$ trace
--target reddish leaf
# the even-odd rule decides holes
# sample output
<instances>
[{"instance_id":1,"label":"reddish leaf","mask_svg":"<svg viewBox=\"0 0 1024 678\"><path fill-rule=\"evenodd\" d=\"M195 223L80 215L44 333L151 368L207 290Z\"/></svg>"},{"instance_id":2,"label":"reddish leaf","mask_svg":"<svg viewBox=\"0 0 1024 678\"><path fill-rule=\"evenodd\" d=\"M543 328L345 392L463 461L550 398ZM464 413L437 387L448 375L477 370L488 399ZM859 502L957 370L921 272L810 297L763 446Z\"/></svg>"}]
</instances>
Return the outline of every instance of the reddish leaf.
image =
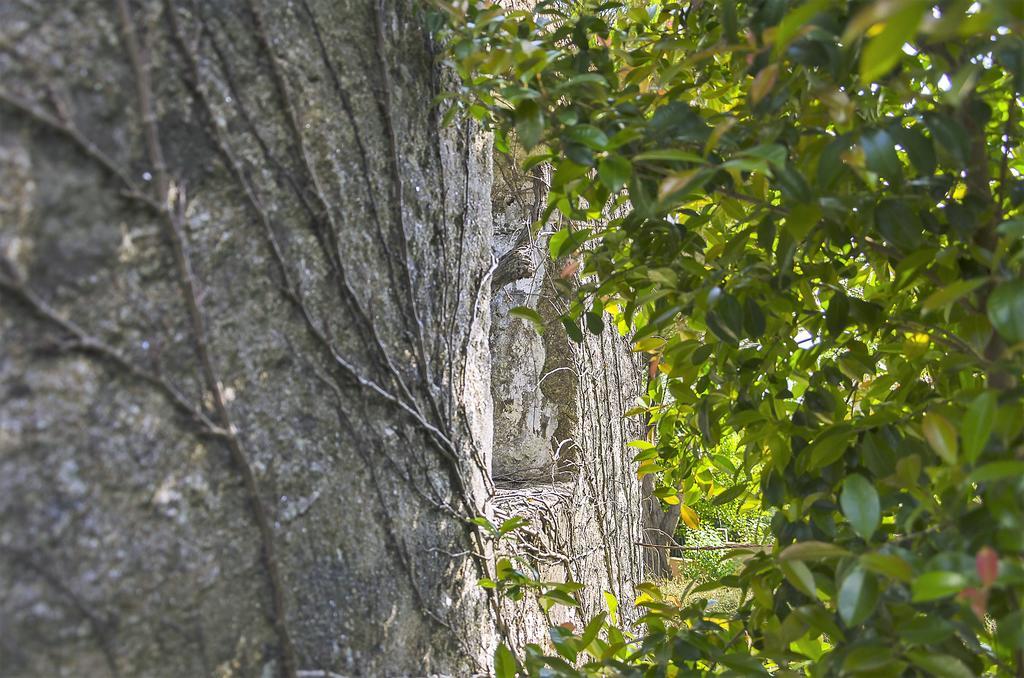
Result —
<instances>
[{"instance_id":1,"label":"reddish leaf","mask_svg":"<svg viewBox=\"0 0 1024 678\"><path fill-rule=\"evenodd\" d=\"M984 588L989 588L996 580L998 576L999 557L997 552L991 546L985 546L979 550L976 556L976 567L979 578Z\"/></svg>"},{"instance_id":2,"label":"reddish leaf","mask_svg":"<svg viewBox=\"0 0 1024 678\"><path fill-rule=\"evenodd\" d=\"M979 620L984 620L987 608L988 591L972 587L963 590L958 596L959 599L968 601L972 610Z\"/></svg>"},{"instance_id":3,"label":"reddish leaf","mask_svg":"<svg viewBox=\"0 0 1024 678\"><path fill-rule=\"evenodd\" d=\"M660 359L659 355L655 355L650 358L649 364L649 379L653 380L657 377Z\"/></svg>"}]
</instances>

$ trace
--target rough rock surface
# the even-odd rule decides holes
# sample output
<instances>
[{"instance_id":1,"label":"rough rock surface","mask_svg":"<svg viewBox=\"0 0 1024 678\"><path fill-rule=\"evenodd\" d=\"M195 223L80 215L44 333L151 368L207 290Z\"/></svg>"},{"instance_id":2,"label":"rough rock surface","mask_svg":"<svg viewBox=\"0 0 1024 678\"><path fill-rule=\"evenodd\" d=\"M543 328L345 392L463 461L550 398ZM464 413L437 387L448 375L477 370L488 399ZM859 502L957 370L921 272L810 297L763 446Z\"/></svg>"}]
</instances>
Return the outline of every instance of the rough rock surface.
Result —
<instances>
[{"instance_id":1,"label":"rough rock surface","mask_svg":"<svg viewBox=\"0 0 1024 678\"><path fill-rule=\"evenodd\" d=\"M430 103L442 86L420 12L412 2L230 0L216 3L74 0L0 5L0 393L0 674L7 676L267 676L317 669L366 675L470 672L486 667L493 645L487 599L475 583L483 571L468 554L476 545L463 517L483 510L491 426L487 342L490 254L490 161L487 141L466 124L442 130Z\"/></svg>"},{"instance_id":2,"label":"rough rock surface","mask_svg":"<svg viewBox=\"0 0 1024 678\"><path fill-rule=\"evenodd\" d=\"M546 197L544 174L521 177L506 157L495 159L495 255L499 257L525 243L532 261L525 276L493 291L491 336L494 413L494 478L497 485L495 508L500 518L519 514L532 520L522 539L507 550L535 566L546 581L576 581L587 585L580 595L581 609L554 608L551 621L573 623L578 628L606 606L603 592L613 593L620 602L619 613L626 622L635 616L633 585L643 579L643 560L638 543L643 541L642 494L626 443L642 436L642 421L622 416L641 394L640 365L610 321L601 335L586 334L583 344L570 341L558 317L568 307L564 287L572 278L564 262L552 263L547 255L546 236L553 224L531 237L530 227ZM520 641L535 639L548 623L531 600L512 614L514 635ZM531 322L508 312L521 305L535 310L544 323L540 334ZM535 614L523 613L531 604Z\"/></svg>"}]
</instances>

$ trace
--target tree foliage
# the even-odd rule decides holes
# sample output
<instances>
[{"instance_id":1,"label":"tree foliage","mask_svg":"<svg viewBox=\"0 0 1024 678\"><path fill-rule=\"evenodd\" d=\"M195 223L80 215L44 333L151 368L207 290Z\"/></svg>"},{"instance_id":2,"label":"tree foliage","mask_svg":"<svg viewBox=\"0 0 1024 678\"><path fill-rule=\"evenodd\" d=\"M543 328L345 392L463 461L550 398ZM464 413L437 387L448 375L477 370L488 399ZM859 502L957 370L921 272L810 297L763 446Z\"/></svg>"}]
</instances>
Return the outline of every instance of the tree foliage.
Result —
<instances>
[{"instance_id":1,"label":"tree foliage","mask_svg":"<svg viewBox=\"0 0 1024 678\"><path fill-rule=\"evenodd\" d=\"M773 511L774 551L751 557L741 571L716 583L743 589L745 602L731 619L708 618L700 604L683 607L644 587L645 630L629 636L602 616L595 629L553 631L554 656L532 646L522 660L502 656L506 674L590 675L609 670L638 675L749 674L808 675L1023 675L1024 417L1020 376L1024 365L1024 137L1021 110L1024 87L1024 4L1010 0L805 0L542 2L527 12L471 0L437 7L450 54L464 82L453 107L493 126L501 145L511 133L534 152L525 164L550 163L553 171L545 220L558 213L564 225L549 241L552 256L582 255L582 281L565 322L580 334L610 312L650 357L655 378L643 404L657 435L636 454L640 473L657 473L662 498L685 501L699 465L714 459L723 436L736 436L742 452L736 484Z\"/></svg>"}]
</instances>

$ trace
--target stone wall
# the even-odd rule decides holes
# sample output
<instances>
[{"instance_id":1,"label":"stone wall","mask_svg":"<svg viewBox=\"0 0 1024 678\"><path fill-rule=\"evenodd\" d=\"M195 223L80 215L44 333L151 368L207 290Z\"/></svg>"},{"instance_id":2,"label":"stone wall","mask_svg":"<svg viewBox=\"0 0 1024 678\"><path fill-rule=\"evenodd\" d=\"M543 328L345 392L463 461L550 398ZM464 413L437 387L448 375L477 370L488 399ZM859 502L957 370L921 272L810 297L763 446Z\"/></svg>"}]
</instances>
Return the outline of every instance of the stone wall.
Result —
<instances>
[{"instance_id":1,"label":"stone wall","mask_svg":"<svg viewBox=\"0 0 1024 678\"><path fill-rule=\"evenodd\" d=\"M643 579L641 488L633 469L632 454L626 443L643 435L639 419L622 417L641 393L641 366L610 321L601 336L587 334L582 345L570 340L558 318L567 308L566 289L574 278L564 273L565 262L550 262L545 239L554 226L548 225L533 236L529 227L540 214L546 194L544 169L537 170L534 176L521 176L506 156L495 159L495 256L500 258L515 248L529 255L523 276L493 290L491 335L494 414L494 445L495 513L500 517L523 515L532 521L519 542L513 542L507 550L535 564L544 580L584 582L579 611L556 607L551 616L556 623L568 621L578 626L605 607L603 592L610 592L620 600L620 615L627 621L635 616L633 585ZM533 601L519 605L513 633L520 642L538 637L548 623ZM521 305L536 311L544 322L541 334L529 320L508 313ZM532 606L533 613L523 613L523 606Z\"/></svg>"}]
</instances>

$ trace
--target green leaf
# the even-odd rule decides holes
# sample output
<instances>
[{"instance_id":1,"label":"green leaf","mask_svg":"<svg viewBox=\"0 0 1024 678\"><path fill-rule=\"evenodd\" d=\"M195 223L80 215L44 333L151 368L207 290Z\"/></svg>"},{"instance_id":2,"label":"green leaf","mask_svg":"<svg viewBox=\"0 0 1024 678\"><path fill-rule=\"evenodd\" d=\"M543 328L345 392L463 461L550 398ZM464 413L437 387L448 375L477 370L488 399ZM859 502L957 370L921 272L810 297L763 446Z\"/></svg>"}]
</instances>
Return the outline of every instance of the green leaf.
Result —
<instances>
[{"instance_id":1,"label":"green leaf","mask_svg":"<svg viewBox=\"0 0 1024 678\"><path fill-rule=\"evenodd\" d=\"M805 541L792 544L786 547L779 555L779 560L815 560L839 557L850 555L849 551L835 544L817 541Z\"/></svg>"},{"instance_id":2,"label":"green leaf","mask_svg":"<svg viewBox=\"0 0 1024 678\"><path fill-rule=\"evenodd\" d=\"M933 412L925 415L922 422L922 431L926 439L932 448L941 459L948 464L952 465L956 463L958 454L957 432L951 423L941 415Z\"/></svg>"},{"instance_id":3,"label":"green leaf","mask_svg":"<svg viewBox=\"0 0 1024 678\"><path fill-rule=\"evenodd\" d=\"M803 454L809 459L807 466L808 470L815 470L831 464L840 458L844 454L855 432L847 426L839 425L814 441Z\"/></svg>"},{"instance_id":4,"label":"green leaf","mask_svg":"<svg viewBox=\"0 0 1024 678\"><path fill-rule=\"evenodd\" d=\"M662 209L667 209L686 197L690 192L700 190L713 175L714 171L709 169L689 169L669 175L659 184L657 197L662 205Z\"/></svg>"},{"instance_id":5,"label":"green leaf","mask_svg":"<svg viewBox=\"0 0 1024 678\"><path fill-rule=\"evenodd\" d=\"M766 329L766 321L765 316L758 305L753 299L748 297L744 302L743 307L743 326L748 336L755 339L761 337L764 333Z\"/></svg>"},{"instance_id":6,"label":"green leaf","mask_svg":"<svg viewBox=\"0 0 1024 678\"><path fill-rule=\"evenodd\" d=\"M611 191L616 192L620 190L628 181L632 173L632 166L628 160L620 155L614 154L610 154L605 158L601 159L598 163L598 175L601 183Z\"/></svg>"},{"instance_id":7,"label":"green leaf","mask_svg":"<svg viewBox=\"0 0 1024 678\"><path fill-rule=\"evenodd\" d=\"M722 2L716 3L723 29L723 37L727 42L731 42L735 39L738 28L737 24L738 20L737 11L735 0L723 0Z\"/></svg>"},{"instance_id":8,"label":"green leaf","mask_svg":"<svg viewBox=\"0 0 1024 678\"><path fill-rule=\"evenodd\" d=\"M515 128L520 141L527 149L531 149L539 143L544 131L544 116L537 102L532 99L524 99L517 105L514 113L515 119Z\"/></svg>"},{"instance_id":9,"label":"green leaf","mask_svg":"<svg viewBox=\"0 0 1024 678\"><path fill-rule=\"evenodd\" d=\"M833 295L829 301L825 319L826 328L831 336L838 336L848 325L850 303L848 298L843 292L838 292Z\"/></svg>"},{"instance_id":10,"label":"green leaf","mask_svg":"<svg viewBox=\"0 0 1024 678\"><path fill-rule=\"evenodd\" d=\"M584 339L584 336L580 327L578 324L568 317L562 316L560 319L564 327L568 337L573 341L577 343L582 343Z\"/></svg>"},{"instance_id":11,"label":"green leaf","mask_svg":"<svg viewBox=\"0 0 1024 678\"><path fill-rule=\"evenodd\" d=\"M812 573L806 564L798 560L789 560L780 562L780 568L787 580L797 589L812 599L817 599L815 580Z\"/></svg>"},{"instance_id":12,"label":"green leaf","mask_svg":"<svg viewBox=\"0 0 1024 678\"><path fill-rule=\"evenodd\" d=\"M907 128L896 125L889 130L894 139L904 150L920 176L929 177L935 173L937 162L933 142L915 127Z\"/></svg>"},{"instance_id":13,"label":"green leaf","mask_svg":"<svg viewBox=\"0 0 1024 678\"><path fill-rule=\"evenodd\" d=\"M881 201L875 208L875 221L878 229L886 240L907 252L912 252L919 249L922 245L921 226L920 220L910 208L906 200L887 199Z\"/></svg>"},{"instance_id":14,"label":"green leaf","mask_svg":"<svg viewBox=\"0 0 1024 678\"><path fill-rule=\"evenodd\" d=\"M973 463L983 450L991 435L995 421L998 404L997 395L991 391L986 391L976 397L969 407L961 423L961 430L964 456L967 461Z\"/></svg>"},{"instance_id":15,"label":"green leaf","mask_svg":"<svg viewBox=\"0 0 1024 678\"><path fill-rule=\"evenodd\" d=\"M949 621L933 615L919 615L900 625L899 630L900 638L911 644L931 644L940 643L955 633L956 627Z\"/></svg>"},{"instance_id":16,"label":"green leaf","mask_svg":"<svg viewBox=\"0 0 1024 678\"><path fill-rule=\"evenodd\" d=\"M632 349L633 352L654 352L666 345L666 339L659 337L646 337L635 342Z\"/></svg>"},{"instance_id":17,"label":"green leaf","mask_svg":"<svg viewBox=\"0 0 1024 678\"><path fill-rule=\"evenodd\" d=\"M828 189L839 177L844 167L843 155L850 149L850 140L849 135L841 135L829 143L822 152L819 158L816 179L819 190Z\"/></svg>"},{"instance_id":18,"label":"green leaf","mask_svg":"<svg viewBox=\"0 0 1024 678\"><path fill-rule=\"evenodd\" d=\"M879 642L866 645L860 645L848 653L843 661L843 675L898 675L887 671L882 673L881 670L886 668L893 663L892 649Z\"/></svg>"},{"instance_id":19,"label":"green leaf","mask_svg":"<svg viewBox=\"0 0 1024 678\"><path fill-rule=\"evenodd\" d=\"M776 170L784 168L787 162L788 154L786 147L780 144L773 143L759 145L751 148L745 149L738 154L741 157L746 157L764 160L767 162L768 166Z\"/></svg>"},{"instance_id":20,"label":"green leaf","mask_svg":"<svg viewBox=\"0 0 1024 678\"><path fill-rule=\"evenodd\" d=\"M715 496L711 501L712 505L718 506L726 504L742 495L747 491L747 486L740 484L727 489Z\"/></svg>"},{"instance_id":21,"label":"green leaf","mask_svg":"<svg viewBox=\"0 0 1024 678\"><path fill-rule=\"evenodd\" d=\"M968 481L974 483L990 482L1010 478L1018 478L1024 475L1024 461L1007 460L988 463L981 466L974 470L968 477Z\"/></svg>"},{"instance_id":22,"label":"green leaf","mask_svg":"<svg viewBox=\"0 0 1024 678\"><path fill-rule=\"evenodd\" d=\"M996 230L1001 235L1012 238L1024 238L1024 216L1020 216L1006 221L1000 224Z\"/></svg>"},{"instance_id":23,"label":"green leaf","mask_svg":"<svg viewBox=\"0 0 1024 678\"><path fill-rule=\"evenodd\" d=\"M580 646L585 649L589 646L594 639L596 639L600 631L603 627L606 619L608 617L608 613L601 611L592 618L587 624L581 637Z\"/></svg>"},{"instance_id":24,"label":"green leaf","mask_svg":"<svg viewBox=\"0 0 1024 678\"><path fill-rule=\"evenodd\" d=\"M873 485L861 475L853 474L844 480L840 497L840 503L843 513L854 529L863 539L869 540L880 524L881 517L879 496Z\"/></svg>"},{"instance_id":25,"label":"green leaf","mask_svg":"<svg viewBox=\"0 0 1024 678\"><path fill-rule=\"evenodd\" d=\"M960 592L968 585L968 581L961 573L946 571L931 571L923 574L914 579L911 588L913 602L927 602L944 598Z\"/></svg>"},{"instance_id":26,"label":"green leaf","mask_svg":"<svg viewBox=\"0 0 1024 678\"><path fill-rule=\"evenodd\" d=\"M568 128L564 134L566 138L595 150L604 150L608 144L608 139L605 133L601 130L593 125L581 124Z\"/></svg>"},{"instance_id":27,"label":"green leaf","mask_svg":"<svg viewBox=\"0 0 1024 678\"><path fill-rule=\"evenodd\" d=\"M749 89L751 101L755 105L758 103L772 91L777 81L779 73L779 64L773 63L766 66L759 71L750 85Z\"/></svg>"},{"instance_id":28,"label":"green leaf","mask_svg":"<svg viewBox=\"0 0 1024 678\"><path fill-rule=\"evenodd\" d=\"M879 596L879 589L876 576L857 566L847 574L839 588L837 606L840 617L848 626L855 626L861 623L871 615L876 607Z\"/></svg>"},{"instance_id":29,"label":"green leaf","mask_svg":"<svg viewBox=\"0 0 1024 678\"><path fill-rule=\"evenodd\" d=\"M502 522L498 530L499 534L504 535L524 525L529 523L529 520L521 516L514 516Z\"/></svg>"},{"instance_id":30,"label":"green leaf","mask_svg":"<svg viewBox=\"0 0 1024 678\"><path fill-rule=\"evenodd\" d=\"M696 163L703 165L707 161L700 155L695 153L674 149L661 149L641 153L633 157L633 161L674 161Z\"/></svg>"},{"instance_id":31,"label":"green leaf","mask_svg":"<svg viewBox=\"0 0 1024 678\"><path fill-rule=\"evenodd\" d=\"M862 82L869 83L884 75L893 68L903 55L902 48L905 43L913 39L927 5L916 0L906 1L906 7L894 13L888 18L882 31L868 42L861 55L860 64L860 75Z\"/></svg>"},{"instance_id":32,"label":"green leaf","mask_svg":"<svg viewBox=\"0 0 1024 678\"><path fill-rule=\"evenodd\" d=\"M603 595L610 619L612 624L617 624L617 614L618 602L616 596L612 593L607 591L603 591Z\"/></svg>"},{"instance_id":33,"label":"green leaf","mask_svg":"<svg viewBox=\"0 0 1024 678\"><path fill-rule=\"evenodd\" d=\"M499 642L494 655L494 666L495 678L514 678L519 670L519 665L517 660L513 654L504 643Z\"/></svg>"},{"instance_id":34,"label":"green leaf","mask_svg":"<svg viewBox=\"0 0 1024 678\"><path fill-rule=\"evenodd\" d=\"M739 675L749 676L754 675L770 676L771 675L764 667L761 659L752 655L740 652L731 654L723 655L718 658L719 663L735 671L740 672Z\"/></svg>"},{"instance_id":35,"label":"green leaf","mask_svg":"<svg viewBox=\"0 0 1024 678\"><path fill-rule=\"evenodd\" d=\"M1024 612L1017 610L1006 615L997 621L997 637L1000 643L1009 649L1016 650L1024 649Z\"/></svg>"},{"instance_id":36,"label":"green leaf","mask_svg":"<svg viewBox=\"0 0 1024 678\"><path fill-rule=\"evenodd\" d=\"M532 323L538 333L543 333L544 329L544 323L542 318L536 310L523 306L518 306L509 310L509 315L516 317L522 318Z\"/></svg>"},{"instance_id":37,"label":"green leaf","mask_svg":"<svg viewBox=\"0 0 1024 678\"><path fill-rule=\"evenodd\" d=\"M1005 340L1011 343L1024 341L1024 280L1018 279L998 285L992 292L988 299L987 306L988 317L993 326Z\"/></svg>"},{"instance_id":38,"label":"green leaf","mask_svg":"<svg viewBox=\"0 0 1024 678\"><path fill-rule=\"evenodd\" d=\"M984 284L987 280L983 277L974 279L957 281L938 290L927 297L922 304L922 316L932 311L946 308Z\"/></svg>"},{"instance_id":39,"label":"green leaf","mask_svg":"<svg viewBox=\"0 0 1024 678\"><path fill-rule=\"evenodd\" d=\"M976 678L975 674L959 659L950 655L921 651L912 651L907 653L907 658L916 666L925 671L926 675L933 676L937 678Z\"/></svg>"},{"instance_id":40,"label":"green leaf","mask_svg":"<svg viewBox=\"0 0 1024 678\"><path fill-rule=\"evenodd\" d=\"M869 170L887 179L896 180L900 178L902 171L900 161L895 149L895 142L891 135L884 128L867 132L861 137L861 145L865 154L866 165Z\"/></svg>"},{"instance_id":41,"label":"green leaf","mask_svg":"<svg viewBox=\"0 0 1024 678\"><path fill-rule=\"evenodd\" d=\"M830 6L830 0L809 0L808 2L787 13L779 24L776 32L773 53L776 57L782 55L788 45L802 30L808 27L810 19Z\"/></svg>"},{"instance_id":42,"label":"green leaf","mask_svg":"<svg viewBox=\"0 0 1024 678\"><path fill-rule=\"evenodd\" d=\"M521 166L522 172L527 172L534 167L542 163L551 161L554 157L552 153L544 152L531 155L524 160Z\"/></svg>"},{"instance_id":43,"label":"green leaf","mask_svg":"<svg viewBox=\"0 0 1024 678\"><path fill-rule=\"evenodd\" d=\"M945 115L934 113L927 113L924 118L936 147L947 153L960 168L966 165L969 153L967 132L960 124L953 119Z\"/></svg>"},{"instance_id":44,"label":"green leaf","mask_svg":"<svg viewBox=\"0 0 1024 678\"><path fill-rule=\"evenodd\" d=\"M549 251L553 259L557 259L563 256L570 254L576 250L591 237L591 228L584 228L576 230L571 230L564 228L550 236L548 244Z\"/></svg>"},{"instance_id":45,"label":"green leaf","mask_svg":"<svg viewBox=\"0 0 1024 678\"><path fill-rule=\"evenodd\" d=\"M716 336L728 343L736 345L743 335L743 310L736 298L728 294L723 294L712 310L707 313L706 321L708 326Z\"/></svg>"},{"instance_id":46,"label":"green leaf","mask_svg":"<svg viewBox=\"0 0 1024 678\"><path fill-rule=\"evenodd\" d=\"M589 84L593 84L607 86L607 80L601 75L597 73L582 73L574 76L561 83L551 91L555 92L559 92L576 87L580 85Z\"/></svg>"},{"instance_id":47,"label":"green leaf","mask_svg":"<svg viewBox=\"0 0 1024 678\"><path fill-rule=\"evenodd\" d=\"M796 206L790 210L789 214L786 218L785 226L795 240L803 240L807 235L820 220L822 215L821 209L817 204L805 203Z\"/></svg>"},{"instance_id":48,"label":"green leaf","mask_svg":"<svg viewBox=\"0 0 1024 678\"><path fill-rule=\"evenodd\" d=\"M879 553L865 553L860 556L860 563L867 570L904 582L908 582L912 579L913 573L912 568L908 562L896 555Z\"/></svg>"}]
</instances>

